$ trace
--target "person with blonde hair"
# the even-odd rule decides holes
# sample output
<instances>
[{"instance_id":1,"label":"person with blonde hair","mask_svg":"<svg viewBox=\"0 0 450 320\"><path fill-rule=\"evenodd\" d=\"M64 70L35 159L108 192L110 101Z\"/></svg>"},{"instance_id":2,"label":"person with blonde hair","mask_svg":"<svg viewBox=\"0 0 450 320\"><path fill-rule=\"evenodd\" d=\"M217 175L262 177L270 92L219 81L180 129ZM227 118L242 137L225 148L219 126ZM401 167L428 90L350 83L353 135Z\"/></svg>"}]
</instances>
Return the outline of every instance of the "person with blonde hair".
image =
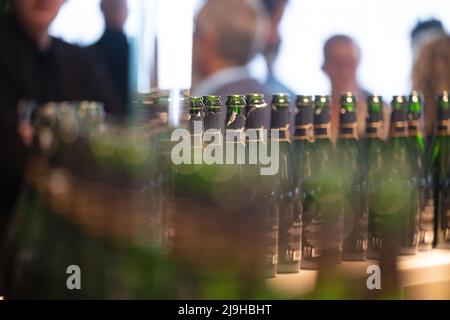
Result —
<instances>
[{"instance_id":1,"label":"person with blonde hair","mask_svg":"<svg viewBox=\"0 0 450 320\"><path fill-rule=\"evenodd\" d=\"M413 69L413 85L414 89L419 91L425 96L424 121L425 134L429 137L433 134L436 128L437 114L436 98L439 93L450 88L450 36L445 36L432 42L422 49L416 62Z\"/></svg>"}]
</instances>

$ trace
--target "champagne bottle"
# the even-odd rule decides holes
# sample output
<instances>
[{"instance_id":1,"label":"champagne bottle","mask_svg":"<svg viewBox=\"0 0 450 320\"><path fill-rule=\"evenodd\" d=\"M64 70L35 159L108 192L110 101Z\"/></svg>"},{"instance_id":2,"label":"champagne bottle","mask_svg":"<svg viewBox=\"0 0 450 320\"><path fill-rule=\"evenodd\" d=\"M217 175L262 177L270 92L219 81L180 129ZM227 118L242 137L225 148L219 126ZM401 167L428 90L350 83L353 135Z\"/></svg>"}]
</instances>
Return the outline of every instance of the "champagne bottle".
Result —
<instances>
[{"instance_id":1,"label":"champagne bottle","mask_svg":"<svg viewBox=\"0 0 450 320\"><path fill-rule=\"evenodd\" d=\"M277 160L279 166L277 174L274 177L274 190L276 197L279 220L278 259L277 273L296 273L300 271L301 253L301 208L300 203L297 175L294 169L292 147L290 133L290 119L291 115L289 107L290 104L288 95L283 94L273 95L272 108L272 124L271 139L272 143L277 143L279 147Z\"/></svg>"},{"instance_id":2,"label":"champagne bottle","mask_svg":"<svg viewBox=\"0 0 450 320\"><path fill-rule=\"evenodd\" d=\"M435 245L439 248L450 248L450 190L450 181L449 177L450 169L450 105L448 92L444 91L438 98L438 120L436 134L433 140L433 145L430 157L435 179L436 193L438 201L436 213L436 234Z\"/></svg>"},{"instance_id":3,"label":"champagne bottle","mask_svg":"<svg viewBox=\"0 0 450 320\"><path fill-rule=\"evenodd\" d=\"M226 133L225 139L226 145L226 163L231 163L239 167L239 175L243 175L245 159L245 134L246 118L245 114L246 110L246 97L241 95L229 95L227 99L227 104Z\"/></svg>"},{"instance_id":4,"label":"champagne bottle","mask_svg":"<svg viewBox=\"0 0 450 320\"><path fill-rule=\"evenodd\" d=\"M393 98L392 107L393 111L391 121L391 129L390 138L387 145L385 173L387 178L385 185L385 193L391 192L392 202L379 203L386 205L384 214L389 214L393 215L397 218L399 235L399 253L403 255L411 255L416 253L418 249L418 229L419 205L418 189L416 175L418 171L410 141L408 132L407 101L407 97L401 96L397 96Z\"/></svg>"},{"instance_id":5,"label":"champagne bottle","mask_svg":"<svg viewBox=\"0 0 450 320\"><path fill-rule=\"evenodd\" d=\"M313 191L311 181L313 173L312 152L314 140L314 102L312 96L298 96L296 101L297 113L295 123L296 125L294 147L295 145L295 158L294 162L297 168L298 182L298 187L300 195L300 201L302 217L302 221L307 219L311 224L313 205ZM302 243L305 243L305 235L302 233ZM302 232L304 227L302 226Z\"/></svg>"},{"instance_id":6,"label":"champagne bottle","mask_svg":"<svg viewBox=\"0 0 450 320\"><path fill-rule=\"evenodd\" d=\"M360 148L356 122L357 100L356 96L351 93L341 96L340 125L340 130L337 143L337 150L339 158L339 167L342 174L342 191L344 194L344 236L343 259L353 261L362 261L366 259L367 247L368 218L366 209L364 207L364 201L362 189L361 158Z\"/></svg>"},{"instance_id":7,"label":"champagne bottle","mask_svg":"<svg viewBox=\"0 0 450 320\"><path fill-rule=\"evenodd\" d=\"M220 96L204 96L203 99L206 110L204 121L204 127L206 131L211 129L215 131L219 130L223 135L224 131L224 123L222 123L222 118L221 113L223 112L222 108L222 104Z\"/></svg>"},{"instance_id":8,"label":"champagne bottle","mask_svg":"<svg viewBox=\"0 0 450 320\"><path fill-rule=\"evenodd\" d=\"M431 250L434 238L434 219L435 203L432 176L427 157L427 146L423 131L423 126L421 121L424 103L424 98L415 91L409 97L408 119L409 121L409 132L410 140L417 169L417 182L419 193L420 208L419 229L419 250L424 251Z\"/></svg>"},{"instance_id":9,"label":"champagne bottle","mask_svg":"<svg viewBox=\"0 0 450 320\"><path fill-rule=\"evenodd\" d=\"M314 131L315 137L315 142L311 149L311 169L312 175L310 179L312 202L310 209L304 212L302 252L302 269L318 269L320 264L321 266L340 263L342 259L343 239L342 231L343 225L343 217L342 194L339 183L341 179L336 166L336 156L334 147L331 141L330 122L330 99L326 96L316 96L315 101Z\"/></svg>"},{"instance_id":10,"label":"champagne bottle","mask_svg":"<svg viewBox=\"0 0 450 320\"><path fill-rule=\"evenodd\" d=\"M277 273L279 220L276 196L272 186L273 177L262 175L261 170L262 166L259 160L259 149L268 143L268 131L270 128L265 127L264 116L267 106L263 95L259 94L251 94L247 96L246 146L246 150L248 164L245 177L248 187L248 195L254 199L254 205L250 213L255 216L261 224L265 237L264 241L265 253L265 266L264 277L275 277Z\"/></svg>"},{"instance_id":11,"label":"champagne bottle","mask_svg":"<svg viewBox=\"0 0 450 320\"><path fill-rule=\"evenodd\" d=\"M383 229L382 222L382 212L379 212L377 206L382 200L380 193L383 187L382 183L382 179L384 171L384 155L385 143L382 138L384 134L383 121L383 100L381 96L370 96L368 99L368 114L366 130L366 135L364 147L364 157L363 166L366 173L365 178L365 193L367 201L369 217L368 251L367 256L371 259L379 259L382 242Z\"/></svg>"}]
</instances>

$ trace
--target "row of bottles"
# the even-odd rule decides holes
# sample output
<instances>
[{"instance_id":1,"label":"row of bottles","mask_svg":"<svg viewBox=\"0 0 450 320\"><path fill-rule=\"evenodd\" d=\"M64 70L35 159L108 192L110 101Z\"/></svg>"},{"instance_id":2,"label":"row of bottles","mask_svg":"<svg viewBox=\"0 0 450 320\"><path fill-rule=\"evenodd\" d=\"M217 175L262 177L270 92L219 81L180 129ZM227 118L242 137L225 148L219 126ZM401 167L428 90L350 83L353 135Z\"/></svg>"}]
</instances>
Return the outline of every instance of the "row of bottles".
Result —
<instances>
[{"instance_id":1,"label":"row of bottles","mask_svg":"<svg viewBox=\"0 0 450 320\"><path fill-rule=\"evenodd\" d=\"M332 142L330 132L330 99L326 96L298 96L296 102L295 129L290 128L292 114L288 95L275 95L270 106L272 114L272 128L265 128L264 119L266 104L262 95L229 96L226 104L227 112L225 116L220 97L192 97L189 111L192 130L194 121L203 123L202 131L192 134L197 137L197 148L204 148L202 137L213 128L223 133L238 129L241 138L232 142L245 150L245 159L250 160L252 138L257 137L258 142L264 143L265 131L271 130L267 141L277 141L278 150L271 150L277 154L278 171L275 175L263 176L257 166L244 162L235 170L246 193L257 190L264 200L259 202L257 219L264 220L267 234L266 259L270 277L280 273L290 273L305 269L317 269L321 263L334 264L344 261L361 261L371 258L378 259L383 248L383 239L395 242L394 251L403 255L415 254L419 250L425 251L433 248L433 241L440 246L448 244L447 186L448 94L440 95L438 104L440 120L436 137L430 144L422 133L421 123L424 101L418 93L413 92L410 97L398 96L393 98L389 140L384 137L383 111L386 107L381 96L369 96L366 135L362 140L357 133L357 97L350 93L341 97L339 137L336 143Z\"/></svg>"},{"instance_id":2,"label":"row of bottles","mask_svg":"<svg viewBox=\"0 0 450 320\"><path fill-rule=\"evenodd\" d=\"M209 140L208 136L213 128L224 135L224 156L222 165L216 165L217 170L216 174L222 176L227 183L223 188L228 191L233 190L234 196L226 200L222 194L222 207L236 206L241 220L235 220L234 223L242 224L246 217L250 217L252 225L259 226L252 231L263 238L263 248L266 264L264 275L271 277L277 273L296 272L300 271L301 251L301 215L300 196L294 166L291 141L289 100L287 96L281 95L276 96L271 107L272 128L276 135L268 136L268 129L265 124L265 117L268 107L262 95L254 94L248 96L230 95L226 103L227 109L226 115L219 97L192 97L189 109L191 129L196 121L205 124L201 132L191 132L193 137L197 137L198 141L193 145L201 148L201 141ZM279 168L274 175L261 174L264 165L258 160L264 146L268 151L277 155L274 160ZM276 140L277 150L271 150L272 142ZM211 166L205 165L203 170L211 170ZM212 189L224 183L216 182ZM252 247L249 252L256 250ZM190 184L195 188L195 183Z\"/></svg>"},{"instance_id":3,"label":"row of bottles","mask_svg":"<svg viewBox=\"0 0 450 320\"><path fill-rule=\"evenodd\" d=\"M447 92L438 98L439 119L436 135L430 142L422 135L419 124L424 100L417 94L393 98L390 140L383 139L383 99L377 96L368 97L367 137L360 140L356 133L357 98L349 93L341 98L339 139L335 145L330 138L330 99L326 96L298 96L296 102L296 115L292 112L288 95L276 95L269 106L261 94L229 96L224 109L219 97L190 98L186 125L190 136L188 163L175 164L173 157L176 142L170 138L176 130L167 124L170 97L160 92L141 105L148 113L143 126L124 126L105 121L101 106L89 102L52 104L39 107L33 115L34 141L26 185L10 232L3 279L8 298L140 298L229 299L272 298L263 280L279 273L296 273L302 268L323 270L344 260L386 259L391 266L393 254L414 254L418 249L427 250L433 246L449 247L450 239L449 209L450 131L450 107ZM71 265L80 266L83 276L83 291L71 291L66 288L66 268ZM269 158L278 170L268 172ZM208 161L222 157L223 162ZM269 113L272 125L267 127Z\"/></svg>"}]
</instances>

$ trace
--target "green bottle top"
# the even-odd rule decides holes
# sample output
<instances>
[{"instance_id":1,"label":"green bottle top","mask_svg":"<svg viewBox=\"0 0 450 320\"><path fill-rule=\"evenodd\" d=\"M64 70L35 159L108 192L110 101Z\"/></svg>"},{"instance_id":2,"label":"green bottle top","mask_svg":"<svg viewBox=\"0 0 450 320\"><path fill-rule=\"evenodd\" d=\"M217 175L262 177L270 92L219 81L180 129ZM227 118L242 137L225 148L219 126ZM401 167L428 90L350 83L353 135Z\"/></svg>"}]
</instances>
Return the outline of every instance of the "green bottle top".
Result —
<instances>
[{"instance_id":1,"label":"green bottle top","mask_svg":"<svg viewBox=\"0 0 450 320\"><path fill-rule=\"evenodd\" d=\"M299 95L296 100L296 107L298 111L296 115L295 124L296 128L295 133L295 140L300 141L307 141L311 143L314 142L314 113L313 96Z\"/></svg>"},{"instance_id":2,"label":"green bottle top","mask_svg":"<svg viewBox=\"0 0 450 320\"><path fill-rule=\"evenodd\" d=\"M246 101L246 97L242 95L228 95L226 104L228 108L228 116L229 116L234 113L238 115L242 115L243 116L245 115Z\"/></svg>"},{"instance_id":3,"label":"green bottle top","mask_svg":"<svg viewBox=\"0 0 450 320\"><path fill-rule=\"evenodd\" d=\"M290 100L288 95L286 94L277 94L272 96L272 107L279 110L285 109L289 108Z\"/></svg>"},{"instance_id":4,"label":"green bottle top","mask_svg":"<svg viewBox=\"0 0 450 320\"><path fill-rule=\"evenodd\" d=\"M392 105L391 126L391 137L404 137L408 135L408 122L407 124L408 119L407 106L408 100L406 96L394 96L391 105Z\"/></svg>"},{"instance_id":5,"label":"green bottle top","mask_svg":"<svg viewBox=\"0 0 450 320\"><path fill-rule=\"evenodd\" d=\"M247 108L247 117L246 126L248 130L259 129L266 126L264 119L265 108L267 107L267 103L265 102L264 95L255 93L256 94L250 94L246 96ZM267 129L269 128L264 128Z\"/></svg>"},{"instance_id":6,"label":"green bottle top","mask_svg":"<svg viewBox=\"0 0 450 320\"><path fill-rule=\"evenodd\" d=\"M366 129L366 138L381 138L382 133L383 121L383 99L381 96L373 95L367 98L368 112L367 124Z\"/></svg>"},{"instance_id":7,"label":"green bottle top","mask_svg":"<svg viewBox=\"0 0 450 320\"><path fill-rule=\"evenodd\" d=\"M297 113L296 120L296 126L314 125L314 104L313 97L311 96L299 95L296 100L296 107L298 111Z\"/></svg>"},{"instance_id":8,"label":"green bottle top","mask_svg":"<svg viewBox=\"0 0 450 320\"><path fill-rule=\"evenodd\" d=\"M263 94L250 94L246 96L247 108L247 112L256 108L263 108L267 107L267 105L265 101L264 96Z\"/></svg>"},{"instance_id":9,"label":"green bottle top","mask_svg":"<svg viewBox=\"0 0 450 320\"><path fill-rule=\"evenodd\" d=\"M450 131L450 122L449 124L450 116L450 107L449 96L447 91L444 91L443 93L439 95L437 99L438 107L438 120L437 129L438 135L444 136L448 136L450 134L449 129Z\"/></svg>"},{"instance_id":10,"label":"green bottle top","mask_svg":"<svg viewBox=\"0 0 450 320\"><path fill-rule=\"evenodd\" d=\"M408 112L409 128L409 132L411 136L415 136L419 135L420 127L420 121L423 108L424 104L424 98L417 91L413 91L408 100Z\"/></svg>"},{"instance_id":11,"label":"green bottle top","mask_svg":"<svg viewBox=\"0 0 450 320\"><path fill-rule=\"evenodd\" d=\"M347 92L347 93L341 96L341 113L348 113L346 112L354 113L356 112L357 104L358 103L356 95L350 92Z\"/></svg>"},{"instance_id":12,"label":"green bottle top","mask_svg":"<svg viewBox=\"0 0 450 320\"><path fill-rule=\"evenodd\" d=\"M330 96L316 96L314 106L314 133L316 139L330 139L331 135L330 126L331 115L330 104Z\"/></svg>"},{"instance_id":13,"label":"green bottle top","mask_svg":"<svg viewBox=\"0 0 450 320\"><path fill-rule=\"evenodd\" d=\"M450 107L449 96L448 91L444 91L441 95L438 96L438 106L439 120L448 120L450 117Z\"/></svg>"},{"instance_id":14,"label":"green bottle top","mask_svg":"<svg viewBox=\"0 0 450 320\"><path fill-rule=\"evenodd\" d=\"M210 112L220 112L222 108L221 96L204 96L203 99L203 101L207 111Z\"/></svg>"},{"instance_id":15,"label":"green bottle top","mask_svg":"<svg viewBox=\"0 0 450 320\"><path fill-rule=\"evenodd\" d=\"M313 107L314 101L312 96L306 95L298 95L296 99L296 106L298 110L300 110L305 107Z\"/></svg>"},{"instance_id":16,"label":"green bottle top","mask_svg":"<svg viewBox=\"0 0 450 320\"><path fill-rule=\"evenodd\" d=\"M341 109L340 118L341 123L351 123L356 122L356 112L357 108L358 100L356 95L350 92L345 93L347 94L342 95L340 101L341 105Z\"/></svg>"},{"instance_id":17,"label":"green bottle top","mask_svg":"<svg viewBox=\"0 0 450 320\"><path fill-rule=\"evenodd\" d=\"M410 120L416 120L420 119L424 104L424 100L423 96L418 93L417 91L413 91L411 95L409 96L408 105L408 112Z\"/></svg>"},{"instance_id":18,"label":"green bottle top","mask_svg":"<svg viewBox=\"0 0 450 320\"><path fill-rule=\"evenodd\" d=\"M204 107L203 98L201 97L192 97L190 98L189 109L189 113L192 114L197 114L204 110L205 105Z\"/></svg>"},{"instance_id":19,"label":"green bottle top","mask_svg":"<svg viewBox=\"0 0 450 320\"><path fill-rule=\"evenodd\" d=\"M379 115L381 118L381 114L383 109L383 99L381 96L375 95L371 95L373 96L369 96L367 101L368 105L369 120L371 115Z\"/></svg>"},{"instance_id":20,"label":"green bottle top","mask_svg":"<svg viewBox=\"0 0 450 320\"><path fill-rule=\"evenodd\" d=\"M394 96L391 104L393 109L393 111L400 111L404 113L406 112L407 108L406 109L407 97L405 96Z\"/></svg>"},{"instance_id":21,"label":"green bottle top","mask_svg":"<svg viewBox=\"0 0 450 320\"><path fill-rule=\"evenodd\" d=\"M330 102L331 100L329 96L317 96L316 95L314 104L315 114L315 124L325 124L329 123L331 119L330 106Z\"/></svg>"},{"instance_id":22,"label":"green bottle top","mask_svg":"<svg viewBox=\"0 0 450 320\"><path fill-rule=\"evenodd\" d=\"M289 96L286 94L277 94L272 96L272 111L271 128L279 131L280 135L280 141L290 141L290 116L291 116L289 107L290 103Z\"/></svg>"},{"instance_id":23,"label":"green bottle top","mask_svg":"<svg viewBox=\"0 0 450 320\"><path fill-rule=\"evenodd\" d=\"M358 139L357 132L357 118L356 114L357 106L357 99L356 95L350 92L345 93L347 94L342 95L340 100L341 104L340 116L340 120L339 139Z\"/></svg>"},{"instance_id":24,"label":"green bottle top","mask_svg":"<svg viewBox=\"0 0 450 320\"><path fill-rule=\"evenodd\" d=\"M227 129L236 130L244 130L246 125L246 97L242 95L228 95L226 104L228 111L227 113L226 126Z\"/></svg>"}]
</instances>

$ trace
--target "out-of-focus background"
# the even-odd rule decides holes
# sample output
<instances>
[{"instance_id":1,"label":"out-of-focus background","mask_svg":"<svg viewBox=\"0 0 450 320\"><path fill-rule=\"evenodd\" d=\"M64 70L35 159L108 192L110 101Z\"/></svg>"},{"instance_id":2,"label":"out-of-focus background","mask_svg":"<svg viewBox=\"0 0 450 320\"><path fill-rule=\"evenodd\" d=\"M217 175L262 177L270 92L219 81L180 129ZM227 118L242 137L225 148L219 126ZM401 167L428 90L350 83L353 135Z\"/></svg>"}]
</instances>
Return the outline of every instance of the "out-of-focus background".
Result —
<instances>
[{"instance_id":1,"label":"out-of-focus background","mask_svg":"<svg viewBox=\"0 0 450 320\"><path fill-rule=\"evenodd\" d=\"M360 80L363 86L374 92L388 96L409 91L411 87L410 79L412 60L410 33L418 21L434 18L442 21L447 30L450 28L450 13L448 0L382 0L366 2L363 7L358 0L343 0L339 1L325 0L290 0L280 30L283 41L279 58L276 63L275 70L279 78L294 91L300 93L326 93L330 91L329 82L321 70L323 60L322 47L327 38L336 33L343 33L352 36L361 46L363 58L359 73ZM190 87L191 77L190 56L180 55L180 49L186 51L192 44L192 34L194 13L202 4L204 0L159 0L157 1L129 1L130 14L126 26L126 33L132 38L138 34L141 19L145 16L147 32L170 33L179 33L176 43L158 43L159 56L164 57L160 64L163 87ZM73 43L84 45L92 44L102 35L104 24L99 5L99 0L68 0L52 27L51 33ZM266 75L265 65L260 56L251 65L251 70L260 80ZM147 91L149 84L147 78L142 76L139 82L139 91ZM147 50L151 50L154 43L147 41Z\"/></svg>"}]
</instances>

